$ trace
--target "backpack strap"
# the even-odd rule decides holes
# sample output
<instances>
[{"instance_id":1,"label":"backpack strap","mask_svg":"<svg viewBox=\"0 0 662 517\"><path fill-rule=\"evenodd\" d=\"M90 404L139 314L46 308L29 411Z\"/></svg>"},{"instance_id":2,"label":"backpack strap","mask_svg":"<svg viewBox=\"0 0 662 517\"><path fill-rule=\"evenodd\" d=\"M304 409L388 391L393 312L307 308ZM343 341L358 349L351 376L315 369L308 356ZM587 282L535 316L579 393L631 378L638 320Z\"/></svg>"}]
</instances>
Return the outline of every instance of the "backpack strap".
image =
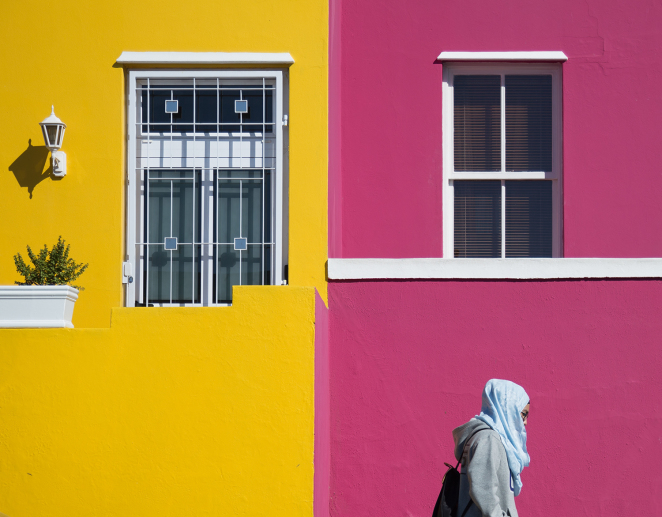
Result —
<instances>
[{"instance_id":1,"label":"backpack strap","mask_svg":"<svg viewBox=\"0 0 662 517\"><path fill-rule=\"evenodd\" d=\"M482 428L478 430L473 432L470 436L465 442L465 447L463 448L463 452L461 457L459 461L458 462L458 466L460 465L461 461L465 454L466 448L467 445L470 439L476 434L482 431L487 430L492 430L490 429L492 428L488 427L486 428ZM465 516L467 512L473 504L473 500L470 495L470 499L469 502L465 508L461 515L461 517L465 517Z\"/></svg>"}]
</instances>

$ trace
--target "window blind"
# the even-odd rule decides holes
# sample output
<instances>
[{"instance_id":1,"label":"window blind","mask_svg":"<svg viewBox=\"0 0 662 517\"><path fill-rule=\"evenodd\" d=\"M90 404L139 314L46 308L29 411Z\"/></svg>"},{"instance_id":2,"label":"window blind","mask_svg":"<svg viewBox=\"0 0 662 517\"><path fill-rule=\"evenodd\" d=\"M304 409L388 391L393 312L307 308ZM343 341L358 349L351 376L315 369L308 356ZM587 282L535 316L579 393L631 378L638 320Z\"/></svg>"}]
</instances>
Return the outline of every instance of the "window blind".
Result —
<instances>
[{"instance_id":1,"label":"window blind","mask_svg":"<svg viewBox=\"0 0 662 517\"><path fill-rule=\"evenodd\" d=\"M500 89L501 77L497 75L455 75L454 80L454 167L456 171L501 171L501 98Z\"/></svg>"},{"instance_id":2,"label":"window blind","mask_svg":"<svg viewBox=\"0 0 662 517\"><path fill-rule=\"evenodd\" d=\"M501 257L501 181L469 181L454 181L454 256L462 258L469 257Z\"/></svg>"},{"instance_id":3,"label":"window blind","mask_svg":"<svg viewBox=\"0 0 662 517\"><path fill-rule=\"evenodd\" d=\"M537 181L520 181L510 180L505 182L506 198L505 210L506 214L506 257L552 257L552 182L547 180Z\"/></svg>"},{"instance_id":4,"label":"window blind","mask_svg":"<svg viewBox=\"0 0 662 517\"><path fill-rule=\"evenodd\" d=\"M505 75L505 90L506 106L505 110L506 140L506 171L543 171L548 172L552 170L552 79L551 75Z\"/></svg>"}]
</instances>

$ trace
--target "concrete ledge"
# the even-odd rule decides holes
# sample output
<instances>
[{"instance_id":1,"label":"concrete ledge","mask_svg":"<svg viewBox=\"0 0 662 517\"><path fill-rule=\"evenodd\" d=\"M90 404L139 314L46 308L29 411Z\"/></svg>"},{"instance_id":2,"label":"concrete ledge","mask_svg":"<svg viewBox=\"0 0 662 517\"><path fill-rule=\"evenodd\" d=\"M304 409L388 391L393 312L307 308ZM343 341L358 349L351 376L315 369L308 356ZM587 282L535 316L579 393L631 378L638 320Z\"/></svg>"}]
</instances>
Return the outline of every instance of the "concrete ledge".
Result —
<instances>
[{"instance_id":1,"label":"concrete ledge","mask_svg":"<svg viewBox=\"0 0 662 517\"><path fill-rule=\"evenodd\" d=\"M189 65L193 64L206 65L291 65L295 61L289 53L260 53L244 52L238 53L216 52L135 52L125 51L117 58L116 63L120 65L153 65L157 64L168 65Z\"/></svg>"},{"instance_id":2,"label":"concrete ledge","mask_svg":"<svg viewBox=\"0 0 662 517\"><path fill-rule=\"evenodd\" d=\"M540 62L565 62L569 58L561 51L526 51L504 52L447 52L441 52L437 59L439 61L479 62L494 61L523 61L527 62L531 61Z\"/></svg>"},{"instance_id":3,"label":"concrete ledge","mask_svg":"<svg viewBox=\"0 0 662 517\"><path fill-rule=\"evenodd\" d=\"M472 259L414 258L402 259L337 259L328 259L327 275L329 281L338 280L408 279L589 279L614 278L662 278L662 258L553 258Z\"/></svg>"}]
</instances>

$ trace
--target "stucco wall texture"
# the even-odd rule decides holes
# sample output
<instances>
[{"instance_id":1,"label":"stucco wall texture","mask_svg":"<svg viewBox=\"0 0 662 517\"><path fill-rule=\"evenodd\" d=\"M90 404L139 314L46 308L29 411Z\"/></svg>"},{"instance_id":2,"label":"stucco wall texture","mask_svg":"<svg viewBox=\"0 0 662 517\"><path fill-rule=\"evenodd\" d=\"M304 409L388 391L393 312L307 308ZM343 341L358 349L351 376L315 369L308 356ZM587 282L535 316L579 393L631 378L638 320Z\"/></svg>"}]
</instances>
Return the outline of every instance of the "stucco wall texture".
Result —
<instances>
[{"instance_id":1,"label":"stucco wall texture","mask_svg":"<svg viewBox=\"0 0 662 517\"><path fill-rule=\"evenodd\" d=\"M482 387L489 378L507 378L524 386L532 399L527 441L532 463L522 474L523 492L515 499L521 516L575 515L607 517L662 514L662 404L661 349L662 321L658 314L662 301L662 281L519 281L338 282L329 284L331 358L331 516L430 516L445 469L443 463L453 461L452 430L480 412Z\"/></svg>"},{"instance_id":2,"label":"stucco wall texture","mask_svg":"<svg viewBox=\"0 0 662 517\"><path fill-rule=\"evenodd\" d=\"M114 309L110 329L3 329L0 334L0 512L14 517L45 516L175 516L261 515L310 517L313 513L313 489L315 336L315 288L275 287L236 287L233 307L193 308Z\"/></svg>"},{"instance_id":3,"label":"stucco wall texture","mask_svg":"<svg viewBox=\"0 0 662 517\"><path fill-rule=\"evenodd\" d=\"M331 0L330 133L330 257L442 257L442 65L434 61L441 51L512 51L561 50L570 58L563 66L564 204L564 257L639 257L662 256L662 177L659 173L662 151L659 141L659 122L662 117L662 98L658 92L662 74L662 33L659 29L662 7L658 1L566 0L496 2L488 0L349 1Z\"/></svg>"},{"instance_id":4,"label":"stucco wall texture","mask_svg":"<svg viewBox=\"0 0 662 517\"><path fill-rule=\"evenodd\" d=\"M314 517L328 517L329 513L330 456L330 384L329 353L329 330L328 309L319 295L316 293L315 310L315 412L314 463Z\"/></svg>"}]
</instances>

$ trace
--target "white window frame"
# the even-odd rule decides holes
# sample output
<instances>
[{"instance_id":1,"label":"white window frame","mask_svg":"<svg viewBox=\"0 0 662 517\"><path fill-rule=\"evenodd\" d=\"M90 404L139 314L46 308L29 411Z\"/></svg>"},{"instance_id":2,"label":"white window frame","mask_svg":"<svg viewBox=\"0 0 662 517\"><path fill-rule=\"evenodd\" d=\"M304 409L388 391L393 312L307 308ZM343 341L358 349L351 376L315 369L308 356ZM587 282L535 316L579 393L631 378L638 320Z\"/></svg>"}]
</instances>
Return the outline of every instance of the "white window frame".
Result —
<instances>
[{"instance_id":1,"label":"white window frame","mask_svg":"<svg viewBox=\"0 0 662 517\"><path fill-rule=\"evenodd\" d=\"M262 79L274 80L276 84L274 130L276 144L275 153L276 168L274 177L275 187L272 194L273 212L274 265L270 285L280 285L284 283L284 265L288 262L287 235L287 194L284 190L287 184L287 164L285 154L287 148L284 115L287 110L288 96L287 71L280 69L219 69L209 70L187 69L134 69L126 74L127 143L126 180L126 221L125 244L125 260L123 268L123 282L126 286L125 293L125 306L135 307L135 286L129 283L136 269L136 226L139 208L135 188L135 180L134 176L137 158L137 122L136 118L138 101L136 95L138 81L149 79L207 79L220 77L225 80ZM202 304L174 303L175 306L202 306ZM223 303L209 305L229 305Z\"/></svg>"},{"instance_id":2,"label":"white window frame","mask_svg":"<svg viewBox=\"0 0 662 517\"><path fill-rule=\"evenodd\" d=\"M442 104L443 174L442 196L443 214L443 258L454 258L454 180L502 180L502 257L505 257L505 180L552 180L552 258L560 258L563 254L563 206L562 202L563 182L563 161L562 80L562 68L560 63L463 63L443 63ZM502 143L501 172L454 172L454 115L453 76L458 75L501 75L501 111L505 114L505 89L503 77L512 74L543 74L552 76L552 171L510 172L505 171L505 116L502 117L501 137Z\"/></svg>"}]
</instances>

